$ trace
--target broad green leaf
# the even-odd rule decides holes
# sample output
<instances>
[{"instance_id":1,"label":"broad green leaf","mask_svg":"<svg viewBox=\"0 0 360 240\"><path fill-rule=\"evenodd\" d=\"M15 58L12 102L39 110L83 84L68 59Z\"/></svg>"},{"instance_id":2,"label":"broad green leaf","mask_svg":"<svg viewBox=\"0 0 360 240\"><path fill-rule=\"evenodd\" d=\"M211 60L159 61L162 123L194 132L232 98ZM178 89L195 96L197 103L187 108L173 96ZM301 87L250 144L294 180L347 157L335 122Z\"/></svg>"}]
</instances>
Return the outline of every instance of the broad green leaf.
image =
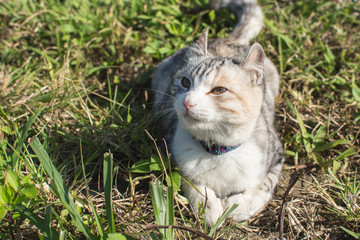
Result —
<instances>
[{"instance_id":1,"label":"broad green leaf","mask_svg":"<svg viewBox=\"0 0 360 240\"><path fill-rule=\"evenodd\" d=\"M327 134L326 131L326 127L323 125L321 125L317 131L314 137L315 138L314 141L315 143L320 142L322 142L324 138L325 138Z\"/></svg>"},{"instance_id":2,"label":"broad green leaf","mask_svg":"<svg viewBox=\"0 0 360 240\"><path fill-rule=\"evenodd\" d=\"M163 162L159 156L151 156L150 163L151 161L150 167L150 171L166 171L164 170L168 169L168 162L166 161Z\"/></svg>"},{"instance_id":3,"label":"broad green leaf","mask_svg":"<svg viewBox=\"0 0 360 240\"><path fill-rule=\"evenodd\" d=\"M20 180L18 174L11 170L8 170L7 173L6 178L6 182L17 192L19 190L20 186Z\"/></svg>"},{"instance_id":4,"label":"broad green leaf","mask_svg":"<svg viewBox=\"0 0 360 240\"><path fill-rule=\"evenodd\" d=\"M214 10L211 10L208 15L209 15L209 18L211 22L214 22L216 15Z\"/></svg>"},{"instance_id":5,"label":"broad green leaf","mask_svg":"<svg viewBox=\"0 0 360 240\"><path fill-rule=\"evenodd\" d=\"M140 160L136 162L135 162L130 169L129 172L136 173L146 173L150 172L150 161L148 160Z\"/></svg>"},{"instance_id":6,"label":"broad green leaf","mask_svg":"<svg viewBox=\"0 0 360 240\"><path fill-rule=\"evenodd\" d=\"M165 5L157 5L153 7L155 8L154 9L160 10L167 14L168 15L174 16L178 16L182 15L182 13L180 9L175 5L169 5L171 6Z\"/></svg>"},{"instance_id":7,"label":"broad green leaf","mask_svg":"<svg viewBox=\"0 0 360 240\"><path fill-rule=\"evenodd\" d=\"M15 195L16 194L15 190L9 185L7 184L4 186L7 191L8 194L10 198L10 203L11 201Z\"/></svg>"},{"instance_id":8,"label":"broad green leaf","mask_svg":"<svg viewBox=\"0 0 360 240\"><path fill-rule=\"evenodd\" d=\"M180 191L181 181L181 174L180 176L179 172L175 172L177 171L171 173L172 177L172 184L173 182L172 186L173 186L175 191Z\"/></svg>"},{"instance_id":9,"label":"broad green leaf","mask_svg":"<svg viewBox=\"0 0 360 240\"><path fill-rule=\"evenodd\" d=\"M6 207L5 206L0 204L0 224L6 215L9 209L10 208Z\"/></svg>"},{"instance_id":10,"label":"broad green leaf","mask_svg":"<svg viewBox=\"0 0 360 240\"><path fill-rule=\"evenodd\" d=\"M162 164L160 158L156 156L152 156L150 160L140 160L133 164L129 171L133 173L147 173L153 171L162 171L163 169ZM165 168L167 165L166 163Z\"/></svg>"},{"instance_id":11,"label":"broad green leaf","mask_svg":"<svg viewBox=\"0 0 360 240\"><path fill-rule=\"evenodd\" d=\"M22 184L27 184L25 183L30 184L32 183L31 177L28 175L24 176L21 180Z\"/></svg>"},{"instance_id":12,"label":"broad green leaf","mask_svg":"<svg viewBox=\"0 0 360 240\"><path fill-rule=\"evenodd\" d=\"M295 152L288 150L284 150L284 154L290 156L294 156L297 154Z\"/></svg>"},{"instance_id":13,"label":"broad green leaf","mask_svg":"<svg viewBox=\"0 0 360 240\"><path fill-rule=\"evenodd\" d=\"M111 233L109 234L108 235L108 240L126 240L126 238L123 234L119 233Z\"/></svg>"},{"instance_id":14,"label":"broad green leaf","mask_svg":"<svg viewBox=\"0 0 360 240\"><path fill-rule=\"evenodd\" d=\"M166 46L164 47L162 47L157 50L162 54L167 54L172 51L172 48L170 48Z\"/></svg>"},{"instance_id":15,"label":"broad green leaf","mask_svg":"<svg viewBox=\"0 0 360 240\"><path fill-rule=\"evenodd\" d=\"M332 169L332 171L335 175L337 173L341 166L341 162L336 160L333 160Z\"/></svg>"},{"instance_id":16,"label":"broad green leaf","mask_svg":"<svg viewBox=\"0 0 360 240\"><path fill-rule=\"evenodd\" d=\"M169 32L170 33L173 35L176 35L174 36L178 35L178 31L174 25L172 24L167 23L166 25L165 23L165 27Z\"/></svg>"},{"instance_id":17,"label":"broad green leaf","mask_svg":"<svg viewBox=\"0 0 360 240\"><path fill-rule=\"evenodd\" d=\"M64 33L72 33L76 31L75 27L71 24L62 24L64 25L60 25L60 30Z\"/></svg>"},{"instance_id":18,"label":"broad green leaf","mask_svg":"<svg viewBox=\"0 0 360 240\"><path fill-rule=\"evenodd\" d=\"M157 50L154 49L150 46L148 46L144 48L143 51L143 52L151 54L153 54L157 53Z\"/></svg>"},{"instance_id":19,"label":"broad green leaf","mask_svg":"<svg viewBox=\"0 0 360 240\"><path fill-rule=\"evenodd\" d=\"M329 163L325 161L325 160L319 153L315 152L314 152L310 154L312 155L311 156L314 161L322 168L328 167L327 166Z\"/></svg>"},{"instance_id":20,"label":"broad green leaf","mask_svg":"<svg viewBox=\"0 0 360 240\"><path fill-rule=\"evenodd\" d=\"M20 191L20 193L21 193L30 198L32 198L36 196L37 196L38 192L38 190L35 186L31 185L27 185L29 184L25 185Z\"/></svg>"},{"instance_id":21,"label":"broad green leaf","mask_svg":"<svg viewBox=\"0 0 360 240\"><path fill-rule=\"evenodd\" d=\"M24 195L20 194L22 195L17 195L16 199L14 200L13 201L14 204L19 204L27 202L29 199L26 195Z\"/></svg>"},{"instance_id":22,"label":"broad green leaf","mask_svg":"<svg viewBox=\"0 0 360 240\"><path fill-rule=\"evenodd\" d=\"M0 204L5 205L9 204L10 202L10 196L6 188L5 187L0 185Z\"/></svg>"},{"instance_id":23,"label":"broad green leaf","mask_svg":"<svg viewBox=\"0 0 360 240\"><path fill-rule=\"evenodd\" d=\"M352 86L352 93L356 101L358 101L359 105L360 103L360 89L355 82L355 78L353 75Z\"/></svg>"},{"instance_id":24,"label":"broad green leaf","mask_svg":"<svg viewBox=\"0 0 360 240\"><path fill-rule=\"evenodd\" d=\"M0 127L0 132L3 132L7 134L13 134L13 130L9 127L7 126L3 126L5 127Z\"/></svg>"}]
</instances>

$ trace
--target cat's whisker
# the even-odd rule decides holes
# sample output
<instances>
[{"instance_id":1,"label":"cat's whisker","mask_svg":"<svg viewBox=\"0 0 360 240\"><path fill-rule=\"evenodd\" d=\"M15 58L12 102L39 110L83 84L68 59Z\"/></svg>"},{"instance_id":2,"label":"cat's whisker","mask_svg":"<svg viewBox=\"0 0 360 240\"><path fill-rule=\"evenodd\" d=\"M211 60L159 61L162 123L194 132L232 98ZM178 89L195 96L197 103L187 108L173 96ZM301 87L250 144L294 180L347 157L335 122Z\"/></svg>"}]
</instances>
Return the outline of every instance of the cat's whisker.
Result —
<instances>
[{"instance_id":1,"label":"cat's whisker","mask_svg":"<svg viewBox=\"0 0 360 240\"><path fill-rule=\"evenodd\" d=\"M155 92L160 93L167 96L172 98L175 99L175 97L173 95L169 94L166 92L154 89L151 89L151 91Z\"/></svg>"}]
</instances>

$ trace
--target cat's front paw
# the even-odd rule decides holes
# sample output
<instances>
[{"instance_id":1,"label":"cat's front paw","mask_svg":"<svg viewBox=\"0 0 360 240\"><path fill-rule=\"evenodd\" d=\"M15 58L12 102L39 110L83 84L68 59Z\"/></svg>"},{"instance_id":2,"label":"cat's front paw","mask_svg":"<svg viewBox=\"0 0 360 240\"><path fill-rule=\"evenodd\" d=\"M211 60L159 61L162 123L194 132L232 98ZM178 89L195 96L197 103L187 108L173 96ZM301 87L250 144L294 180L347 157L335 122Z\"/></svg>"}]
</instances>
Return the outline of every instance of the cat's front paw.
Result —
<instances>
[{"instance_id":1,"label":"cat's front paw","mask_svg":"<svg viewBox=\"0 0 360 240\"><path fill-rule=\"evenodd\" d=\"M215 194L209 194L207 198L205 209L206 222L208 226L214 226L218 219L223 213L223 209L221 201L219 198L217 198Z\"/></svg>"},{"instance_id":2,"label":"cat's front paw","mask_svg":"<svg viewBox=\"0 0 360 240\"><path fill-rule=\"evenodd\" d=\"M237 222L239 222L247 220L254 214L252 210L251 209L251 204L244 199L241 195L237 195L237 197L232 197L223 199L222 202L224 209L228 209L232 207L235 203L238 206L230 213L229 218Z\"/></svg>"}]
</instances>

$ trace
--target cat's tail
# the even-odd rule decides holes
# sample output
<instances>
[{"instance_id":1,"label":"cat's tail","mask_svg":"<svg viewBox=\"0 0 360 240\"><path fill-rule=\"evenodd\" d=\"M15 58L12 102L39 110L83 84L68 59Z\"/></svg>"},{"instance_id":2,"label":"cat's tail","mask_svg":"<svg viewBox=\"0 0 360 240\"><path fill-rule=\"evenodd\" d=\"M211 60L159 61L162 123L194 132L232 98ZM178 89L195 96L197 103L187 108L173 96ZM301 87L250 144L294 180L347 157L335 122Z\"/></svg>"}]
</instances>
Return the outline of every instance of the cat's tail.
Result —
<instances>
[{"instance_id":1,"label":"cat's tail","mask_svg":"<svg viewBox=\"0 0 360 240\"><path fill-rule=\"evenodd\" d=\"M210 5L213 9L218 10L222 8L228 8L235 13L238 19L238 22L233 31L229 36L229 40L234 41L241 45L249 45L250 40L256 37L262 28L263 26L263 16L262 11L256 0L211 0Z\"/></svg>"}]
</instances>

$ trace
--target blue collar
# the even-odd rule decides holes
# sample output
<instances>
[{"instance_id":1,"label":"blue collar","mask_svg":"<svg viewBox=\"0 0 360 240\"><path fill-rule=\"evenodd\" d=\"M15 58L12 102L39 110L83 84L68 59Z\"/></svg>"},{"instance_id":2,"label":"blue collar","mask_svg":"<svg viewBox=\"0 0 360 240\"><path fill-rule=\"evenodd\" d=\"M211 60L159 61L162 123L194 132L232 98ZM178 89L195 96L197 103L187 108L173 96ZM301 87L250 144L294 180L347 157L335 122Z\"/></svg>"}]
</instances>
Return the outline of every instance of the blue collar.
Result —
<instances>
[{"instance_id":1,"label":"blue collar","mask_svg":"<svg viewBox=\"0 0 360 240\"><path fill-rule=\"evenodd\" d=\"M233 146L223 146L215 144L214 144L209 147L208 144L202 141L199 141L203 147L206 151L213 155L221 155L231 151L239 147L242 144L240 144Z\"/></svg>"}]
</instances>

